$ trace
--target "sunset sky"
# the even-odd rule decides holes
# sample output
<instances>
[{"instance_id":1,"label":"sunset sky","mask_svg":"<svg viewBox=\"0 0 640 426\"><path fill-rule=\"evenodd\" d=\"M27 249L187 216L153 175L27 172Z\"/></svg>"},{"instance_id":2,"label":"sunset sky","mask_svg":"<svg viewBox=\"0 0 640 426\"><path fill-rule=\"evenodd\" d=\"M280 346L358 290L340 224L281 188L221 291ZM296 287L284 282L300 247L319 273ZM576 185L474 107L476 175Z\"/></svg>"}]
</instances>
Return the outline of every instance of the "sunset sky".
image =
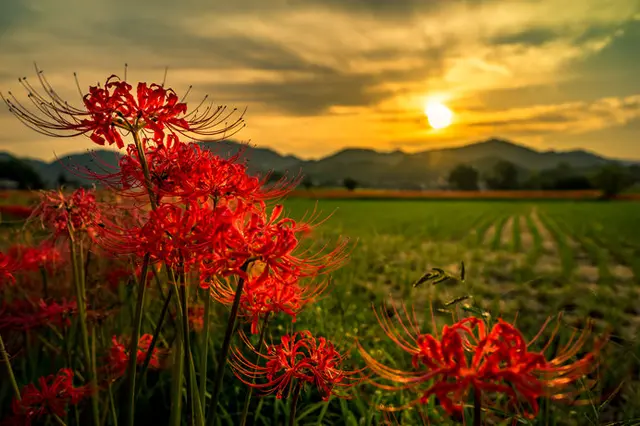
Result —
<instances>
[{"instance_id":1,"label":"sunset sky","mask_svg":"<svg viewBox=\"0 0 640 426\"><path fill-rule=\"evenodd\" d=\"M207 93L218 103L247 109L246 126L237 139L307 158L316 158L347 147L416 151L464 144L496 136L539 149L587 149L610 157L640 159L640 0L533 0L529 1L443 0L298 0L169 1L3 0L0 6L0 91L26 97L17 79L25 76L35 81L34 60L56 89L73 103L81 105L72 73L77 71L83 91L112 74L123 76L124 62L129 64L128 81L162 82L165 66L170 67L166 84L181 95L193 84L189 101L195 105ZM55 156L97 147L86 138L60 139L43 137L23 126L0 104L0 150L51 161ZM424 114L425 102L436 99L447 105L454 113L452 126L439 130L431 129Z\"/></svg>"}]
</instances>

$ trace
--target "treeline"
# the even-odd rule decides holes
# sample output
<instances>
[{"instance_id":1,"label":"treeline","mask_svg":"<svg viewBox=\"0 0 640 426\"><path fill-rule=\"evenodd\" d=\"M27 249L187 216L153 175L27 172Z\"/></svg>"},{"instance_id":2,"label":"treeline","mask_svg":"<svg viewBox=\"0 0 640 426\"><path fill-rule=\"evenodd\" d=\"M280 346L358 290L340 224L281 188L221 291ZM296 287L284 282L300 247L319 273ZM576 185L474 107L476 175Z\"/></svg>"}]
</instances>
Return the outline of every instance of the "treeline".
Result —
<instances>
[{"instance_id":1,"label":"treeline","mask_svg":"<svg viewBox=\"0 0 640 426\"><path fill-rule=\"evenodd\" d=\"M35 190L44 189L52 185L47 185L35 169L27 163L15 158L0 159L0 181L10 182L15 183L15 189L26 190ZM77 188L83 185L76 181L67 179L64 174L60 174L53 186L58 187L63 186L69 188ZM6 185L2 182L2 186Z\"/></svg>"},{"instance_id":2,"label":"treeline","mask_svg":"<svg viewBox=\"0 0 640 426\"><path fill-rule=\"evenodd\" d=\"M640 166L625 166L615 163L609 163L597 168L593 168L586 170L576 169L565 163L559 164L556 168L533 172L519 168L514 164L508 161L501 160L496 163L491 170L483 174L471 165L461 164L455 167L448 176L448 182L451 189L472 191L484 188L494 190L601 190L604 197L612 197L630 188L635 184L640 183Z\"/></svg>"}]
</instances>

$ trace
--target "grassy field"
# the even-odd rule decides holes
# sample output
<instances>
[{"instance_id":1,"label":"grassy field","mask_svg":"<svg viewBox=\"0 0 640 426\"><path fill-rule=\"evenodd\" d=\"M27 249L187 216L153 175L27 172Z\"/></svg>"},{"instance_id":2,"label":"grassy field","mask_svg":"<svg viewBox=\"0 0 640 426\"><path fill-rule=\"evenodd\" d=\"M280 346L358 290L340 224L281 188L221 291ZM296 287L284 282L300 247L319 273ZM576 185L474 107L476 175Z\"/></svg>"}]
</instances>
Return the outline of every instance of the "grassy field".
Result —
<instances>
[{"instance_id":1,"label":"grassy field","mask_svg":"<svg viewBox=\"0 0 640 426\"><path fill-rule=\"evenodd\" d=\"M334 283L328 296L316 311L301 318L300 323L311 329L319 329L332 336L358 337L374 346L390 343L381 337L369 304L403 300L428 317L429 300L433 300L436 307L457 298L470 295L474 303L499 316L511 319L518 313L518 324L530 337L534 335L546 317L564 312L565 331L584 325L586 317L596 321L596 331L611 327L613 332L601 378L601 391L607 396L624 380L622 387L600 411L592 407L585 411L563 407L553 407L566 415L555 417L559 423L600 424L615 420L630 420L640 417L640 403L637 378L640 366L640 347L637 342L640 318L640 203L620 202L613 203L552 201L535 203L500 201L394 201L324 200L316 204L308 200L289 200L287 204L294 217L314 208L334 214L318 231L326 238L340 234L353 237L355 245L348 264L334 274ZM445 283L429 287L412 288L412 283L430 268L440 267L454 274L458 273L461 260L465 263L468 275L465 283ZM389 357L397 361L398 352Z\"/></svg>"},{"instance_id":2,"label":"grassy field","mask_svg":"<svg viewBox=\"0 0 640 426\"><path fill-rule=\"evenodd\" d=\"M382 333L371 306L400 306L402 301L416 310L423 332L430 332L430 301L435 308L438 321L444 321L448 315L437 311L451 300L471 296L457 305L473 304L512 321L517 313L517 324L528 337L534 336L546 318L563 310L563 336L567 336L573 327L583 327L587 318L595 319L597 332L611 327L612 333L598 377L598 385L591 395L592 403L586 407L546 406L540 418L527 424L549 424L596 425L616 421L631 425L640 415L640 346L637 342L640 323L640 202L557 201L540 202L445 200L437 201L321 200L291 198L284 205L293 218L301 218L315 209L330 217L316 229L315 243L334 241L339 235L351 238L351 252L347 264L332 275L332 282L320 301L304 311L293 325L295 330L312 330L315 335L327 336L351 352L353 365L363 364L353 343L356 339L391 366L410 367L411 358L400 350ZM355 390L355 398L348 400L331 399L328 404L319 401L317 394L305 392L300 398L297 419L300 425L360 425L379 424L383 417L375 408L376 404L403 404L410 396L402 393L387 394L362 385ZM137 414L164 425L169 409L165 407L170 377L155 374L147 379L138 401ZM235 425L246 394L246 388L227 372L222 403L225 408L222 424ZM285 424L292 401L271 396L260 399L256 408L256 424ZM466 265L465 283L452 281L415 288L411 284L431 268L440 267L454 275L459 274L461 260ZM285 319L276 319L268 329L274 341L291 326ZM16 363L19 383L32 382L38 373ZM143 332L152 333L160 306L149 306L148 322L143 322ZM395 416L399 424L419 424L414 411L409 410ZM228 313L219 306L214 317L214 332L219 333ZM0 386L0 408L6 407L11 391L4 381ZM126 307L113 327L125 327L129 318ZM6 226L4 246L17 229ZM35 346L27 349L26 356L35 356ZM449 424L444 419L433 424Z\"/></svg>"}]
</instances>

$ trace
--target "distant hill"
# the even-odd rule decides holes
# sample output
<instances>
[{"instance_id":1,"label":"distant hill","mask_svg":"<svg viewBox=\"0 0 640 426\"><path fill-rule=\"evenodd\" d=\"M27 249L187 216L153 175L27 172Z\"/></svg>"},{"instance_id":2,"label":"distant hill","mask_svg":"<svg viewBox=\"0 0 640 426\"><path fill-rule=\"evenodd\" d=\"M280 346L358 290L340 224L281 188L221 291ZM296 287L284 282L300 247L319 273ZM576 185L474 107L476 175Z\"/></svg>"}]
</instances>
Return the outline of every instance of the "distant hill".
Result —
<instances>
[{"instance_id":1,"label":"distant hill","mask_svg":"<svg viewBox=\"0 0 640 426\"><path fill-rule=\"evenodd\" d=\"M432 150L415 153L406 153L402 151L382 152L371 149L345 149L318 160L304 160L292 155L282 155L272 149L255 147L233 141L205 142L200 145L224 157L234 155L243 150L241 157L247 160L250 173L263 173L271 170L295 176L301 173L310 177L315 183L328 185L339 184L347 177L355 179L364 186L387 188L433 188L442 184L452 168L461 163L472 165L484 173L500 160L510 161L526 174L531 172L555 168L562 163L574 169L585 170L593 169L611 162L630 164L635 162L610 159L583 150L565 151L538 151L503 139L490 139L460 147ZM86 183L90 182L70 173L71 165L85 167L98 173L115 172L120 154L106 150L97 150L90 153L73 154L50 163L32 159L21 158L36 170L47 184L53 185L62 173L66 178ZM12 156L7 153L0 152L0 159Z\"/></svg>"}]
</instances>

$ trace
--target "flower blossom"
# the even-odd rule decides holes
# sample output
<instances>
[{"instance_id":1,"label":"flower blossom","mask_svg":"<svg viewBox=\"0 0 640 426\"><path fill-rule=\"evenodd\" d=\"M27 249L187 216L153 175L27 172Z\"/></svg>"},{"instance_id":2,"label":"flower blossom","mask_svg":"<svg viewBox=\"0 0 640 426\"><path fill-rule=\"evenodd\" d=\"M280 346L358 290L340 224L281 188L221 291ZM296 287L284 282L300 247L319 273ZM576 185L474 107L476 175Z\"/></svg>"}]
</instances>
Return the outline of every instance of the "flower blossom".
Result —
<instances>
[{"instance_id":1,"label":"flower blossom","mask_svg":"<svg viewBox=\"0 0 640 426\"><path fill-rule=\"evenodd\" d=\"M288 388L290 393L294 385L300 386L307 384L315 386L325 401L332 395L340 397L345 397L336 391L340 388L347 388L355 385L361 380L356 376L363 370L346 371L341 368L346 357L338 352L332 343L323 337L316 338L308 330L283 336L279 344L269 346L266 354L259 353L248 341L245 335L241 336L253 352L265 361L264 365L255 364L247 359L237 347L232 348L232 357L230 364L235 374L243 383L260 390L267 394L275 392L277 398L281 398ZM254 383L254 379L266 379L266 383Z\"/></svg>"},{"instance_id":2,"label":"flower blossom","mask_svg":"<svg viewBox=\"0 0 640 426\"><path fill-rule=\"evenodd\" d=\"M106 366L105 369L112 380L123 376L127 369L130 356L129 351L129 339L125 339L114 336L112 338L112 344L105 362ZM153 336L149 334L144 334L139 338L136 359L137 365L143 365L147 355ZM161 361L165 351L155 347L152 353L149 364L149 368L154 369L160 369L162 366Z\"/></svg>"},{"instance_id":3,"label":"flower blossom","mask_svg":"<svg viewBox=\"0 0 640 426\"><path fill-rule=\"evenodd\" d=\"M36 106L31 110L10 91L7 96L0 95L11 111L23 124L41 134L53 137L65 137L83 135L88 135L93 142L99 145L115 145L119 148L125 147L122 135L132 132L151 132L155 138L161 138L167 130L192 137L198 136L205 139L220 135L225 139L234 134L245 125L241 115L234 119L237 109L229 110L224 106L214 106L205 99L191 112L187 114L187 104L179 99L174 90L165 88L163 84L150 84L139 82L134 91L133 86L115 75L110 75L103 86L90 86L87 92L82 98L82 106L74 106L59 95L46 78L43 72L36 67L37 79L43 89L39 90L25 78L20 78L19 82L28 94L28 100Z\"/></svg>"},{"instance_id":4,"label":"flower blossom","mask_svg":"<svg viewBox=\"0 0 640 426\"><path fill-rule=\"evenodd\" d=\"M570 362L583 348L592 329L588 326L577 339L572 338L552 359L548 359L544 354L555 337L559 327L555 329L549 341L540 352L533 352L529 348L541 335L550 320L545 323L536 337L528 342L514 325L500 319L489 329L482 319L470 317L460 320L450 326L446 324L440 333L420 334L414 319L399 319L400 328L395 328L387 317L376 312L379 321L388 337L403 350L412 355L413 371L405 371L386 366L372 356L358 343L360 351L368 366L383 379L395 384L389 385L373 382L379 388L387 390L413 389L422 395L409 404L426 403L434 394L447 414L460 417L469 393L473 393L483 406L499 406L501 411L534 419L539 411L538 399L543 398L574 403L582 389L572 389L578 380L594 371L598 364L597 356L607 337L598 339L593 350L575 361ZM498 401L499 394L506 400Z\"/></svg>"},{"instance_id":5,"label":"flower blossom","mask_svg":"<svg viewBox=\"0 0 640 426\"><path fill-rule=\"evenodd\" d=\"M37 384L29 384L22 388L21 392L21 400L14 399L12 403L12 409L14 417L12 418L13 424L30 425L35 421L39 421L49 415L54 415L64 419L69 405L76 405L86 397L90 395L90 390L88 386L74 387L73 382L74 373L71 369L63 368L57 372L57 374L39 378Z\"/></svg>"}]
</instances>

